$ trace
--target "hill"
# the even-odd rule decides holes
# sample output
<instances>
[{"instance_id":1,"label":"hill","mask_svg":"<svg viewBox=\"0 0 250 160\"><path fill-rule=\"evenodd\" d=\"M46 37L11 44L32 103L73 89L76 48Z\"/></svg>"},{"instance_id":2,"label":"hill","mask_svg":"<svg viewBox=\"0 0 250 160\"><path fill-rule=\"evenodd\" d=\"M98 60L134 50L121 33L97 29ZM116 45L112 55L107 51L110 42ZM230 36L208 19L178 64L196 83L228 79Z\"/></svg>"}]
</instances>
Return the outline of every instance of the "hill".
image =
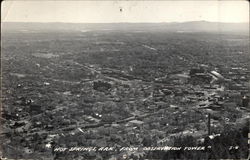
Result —
<instances>
[{"instance_id":1,"label":"hill","mask_svg":"<svg viewBox=\"0 0 250 160\"><path fill-rule=\"evenodd\" d=\"M218 22L198 21L190 21L192 22L172 23L56 23L58 22L52 23L36 23L14 22L2 22L2 32L9 31L43 31L41 32L48 31L91 31L96 30L101 31L99 30L110 31L160 31L183 32L228 32L247 33L249 30L249 23L222 23Z\"/></svg>"}]
</instances>

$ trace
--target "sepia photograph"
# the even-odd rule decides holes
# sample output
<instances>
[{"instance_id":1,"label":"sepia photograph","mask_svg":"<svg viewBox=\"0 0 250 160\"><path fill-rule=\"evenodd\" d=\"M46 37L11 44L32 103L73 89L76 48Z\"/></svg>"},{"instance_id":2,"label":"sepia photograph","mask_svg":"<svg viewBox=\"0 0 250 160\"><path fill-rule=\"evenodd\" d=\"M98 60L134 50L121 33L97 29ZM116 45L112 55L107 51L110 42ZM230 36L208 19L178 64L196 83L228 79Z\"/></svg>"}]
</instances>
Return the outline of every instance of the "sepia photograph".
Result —
<instances>
[{"instance_id":1,"label":"sepia photograph","mask_svg":"<svg viewBox=\"0 0 250 160\"><path fill-rule=\"evenodd\" d=\"M250 65L249 2L245 0L158 0L154 1L146 0L95 0L91 1L83 0L6 0L1 3L1 85L0 122L0 160L169 160L176 159L180 160L237 159L250 159L250 128Z\"/></svg>"}]
</instances>

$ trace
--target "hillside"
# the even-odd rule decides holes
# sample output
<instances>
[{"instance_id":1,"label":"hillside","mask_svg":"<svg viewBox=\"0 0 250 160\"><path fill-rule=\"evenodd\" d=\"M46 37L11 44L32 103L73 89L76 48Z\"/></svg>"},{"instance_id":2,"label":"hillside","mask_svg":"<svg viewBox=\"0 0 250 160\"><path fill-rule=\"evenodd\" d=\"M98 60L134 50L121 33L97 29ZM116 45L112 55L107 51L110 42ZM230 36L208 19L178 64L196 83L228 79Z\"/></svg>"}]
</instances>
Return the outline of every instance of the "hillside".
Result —
<instances>
[{"instance_id":1,"label":"hillside","mask_svg":"<svg viewBox=\"0 0 250 160\"><path fill-rule=\"evenodd\" d=\"M131 31L161 31L184 32L230 32L247 33L249 30L249 23L221 23L217 22L199 21L191 21L193 22L173 23L35 23L13 22L6 22L2 23L2 31L56 31L77 31L104 30L108 30Z\"/></svg>"}]
</instances>

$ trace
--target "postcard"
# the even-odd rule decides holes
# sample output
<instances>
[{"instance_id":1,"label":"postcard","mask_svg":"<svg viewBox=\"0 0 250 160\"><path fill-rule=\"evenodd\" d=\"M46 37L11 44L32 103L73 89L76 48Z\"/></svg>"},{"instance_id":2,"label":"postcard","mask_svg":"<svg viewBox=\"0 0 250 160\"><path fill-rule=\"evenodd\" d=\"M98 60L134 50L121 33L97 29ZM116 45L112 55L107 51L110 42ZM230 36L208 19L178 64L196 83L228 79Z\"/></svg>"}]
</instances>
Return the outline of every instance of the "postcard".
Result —
<instances>
[{"instance_id":1,"label":"postcard","mask_svg":"<svg viewBox=\"0 0 250 160\"><path fill-rule=\"evenodd\" d=\"M183 1L165 0L150 1L146 0L129 0L63 1L59 0L49 1L35 0L31 1L21 0L17 1L7 0L2 2L1 21L1 104L0 155L1 159L36 160L158 160L181 159L249 159L249 152L250 134L249 129L250 107L250 78L249 7L248 1L240 0L220 1L187 0Z\"/></svg>"}]
</instances>

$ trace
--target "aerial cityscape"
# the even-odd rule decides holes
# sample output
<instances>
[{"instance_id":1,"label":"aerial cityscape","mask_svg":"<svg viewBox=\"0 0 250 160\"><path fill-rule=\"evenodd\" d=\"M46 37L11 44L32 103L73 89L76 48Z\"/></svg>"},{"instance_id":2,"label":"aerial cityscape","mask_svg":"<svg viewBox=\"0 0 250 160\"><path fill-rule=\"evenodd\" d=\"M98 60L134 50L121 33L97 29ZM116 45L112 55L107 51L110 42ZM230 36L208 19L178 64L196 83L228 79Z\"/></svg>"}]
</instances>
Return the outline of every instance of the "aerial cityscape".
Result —
<instances>
[{"instance_id":1,"label":"aerial cityscape","mask_svg":"<svg viewBox=\"0 0 250 160\"><path fill-rule=\"evenodd\" d=\"M249 123L249 79L250 73L249 60L249 36L236 32L221 32L188 30L188 24L198 28L202 25L212 27L215 23L203 22L190 22L178 24L179 28L174 24L82 24L73 29L65 31L62 27L71 28L66 24L51 24L50 28L36 28L30 24L9 23L5 24L12 26L2 34L2 85L3 107L1 120L3 124L1 136L4 140L2 144L3 156L12 158L37 159L41 158L68 159L108 159L123 158L123 154L129 159L147 159L192 158L193 153L202 158L240 158L248 156L247 136ZM183 147L196 147L200 145L200 151L186 152ZM59 25L62 29L52 30ZM76 149L71 147L86 147Z\"/></svg>"},{"instance_id":2,"label":"aerial cityscape","mask_svg":"<svg viewBox=\"0 0 250 160\"><path fill-rule=\"evenodd\" d=\"M117 1L3 1L1 8L1 64L0 147L0 160L156 160L189 159L193 160L208 159L250 159L249 149L250 139L249 125L250 111L250 58L249 23L249 4L244 0L232 1L145 1Z\"/></svg>"}]
</instances>

